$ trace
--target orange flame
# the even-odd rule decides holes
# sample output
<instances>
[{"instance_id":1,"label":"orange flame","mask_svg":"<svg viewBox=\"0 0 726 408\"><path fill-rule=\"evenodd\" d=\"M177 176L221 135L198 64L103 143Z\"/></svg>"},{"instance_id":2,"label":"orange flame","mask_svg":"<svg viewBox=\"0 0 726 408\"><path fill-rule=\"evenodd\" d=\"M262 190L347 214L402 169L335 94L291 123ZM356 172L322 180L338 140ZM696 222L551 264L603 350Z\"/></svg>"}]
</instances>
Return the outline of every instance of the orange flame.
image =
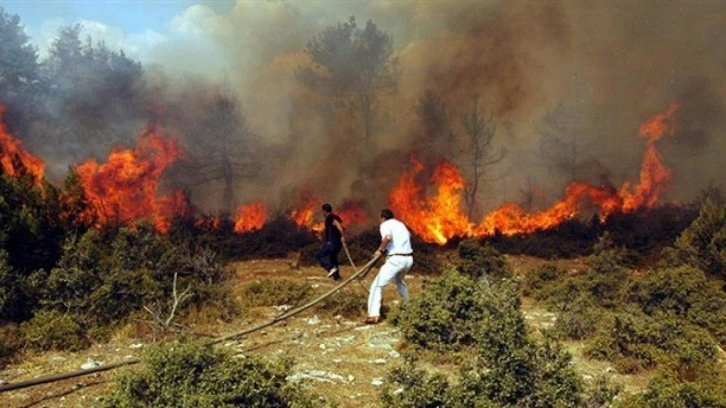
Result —
<instances>
[{"instance_id":1,"label":"orange flame","mask_svg":"<svg viewBox=\"0 0 726 408\"><path fill-rule=\"evenodd\" d=\"M672 177L672 172L663 164L660 156L655 147L655 143L666 133L671 135L675 134L675 123L673 116L677 108L677 103L672 103L666 112L658 114L642 125L639 131L639 136L647 138L646 150L640 173L640 184L635 188L633 193L630 192L630 187L626 182L621 189L620 194L623 198L625 212L631 212L642 207L650 208L655 205L660 195L666 188Z\"/></svg>"},{"instance_id":2,"label":"orange flame","mask_svg":"<svg viewBox=\"0 0 726 408\"><path fill-rule=\"evenodd\" d=\"M183 213L182 197L177 192L169 196L156 196L162 174L167 167L182 155L182 150L173 139L164 139L157 133L157 129L150 127L139 139L137 147L133 150L116 149L111 152L105 164L99 164L93 159L77 166L77 171L90 202L92 210L101 224L112 222L123 225L144 219L151 221L159 231L167 231L172 215Z\"/></svg>"},{"instance_id":3,"label":"orange flame","mask_svg":"<svg viewBox=\"0 0 726 408\"><path fill-rule=\"evenodd\" d=\"M366 212L361 203L353 202L344 202L337 211L337 213L341 218L346 228L349 227L359 225L363 225L367 224L368 220Z\"/></svg>"},{"instance_id":4,"label":"orange flame","mask_svg":"<svg viewBox=\"0 0 726 408\"><path fill-rule=\"evenodd\" d=\"M268 217L268 211L264 203L258 201L249 204L240 206L237 212L234 228L234 231L238 233L259 229L264 225Z\"/></svg>"},{"instance_id":5,"label":"orange flame","mask_svg":"<svg viewBox=\"0 0 726 408\"><path fill-rule=\"evenodd\" d=\"M302 192L300 202L293 207L289 212L289 216L295 223L298 227L307 228L316 231L322 231L322 223L315 224L314 217L315 210L321 203L320 199L311 192L307 190Z\"/></svg>"},{"instance_id":6,"label":"orange flame","mask_svg":"<svg viewBox=\"0 0 726 408\"><path fill-rule=\"evenodd\" d=\"M475 225L470 222L462 210L461 197L466 184L456 167L449 162L441 161L435 169L430 182L436 186L436 193L427 199L422 198L424 189L416 183L416 177L425 168L416 158L412 158L412 169L403 174L398 184L390 194L390 206L413 231L425 241L444 244L454 236L489 236L497 232L507 235L532 232L551 228L577 216L588 204L598 208L601 221L614 212L632 212L642 208L652 208L671 179L671 171L663 164L654 144L666 133L673 134L675 130L673 116L678 106L673 102L666 112L655 115L640 128L639 135L648 139L640 172L640 183L633 189L627 181L620 189L594 186L584 183L572 183L566 188L566 197L542 212L530 213L510 202L485 215L480 223Z\"/></svg>"},{"instance_id":7,"label":"orange flame","mask_svg":"<svg viewBox=\"0 0 726 408\"><path fill-rule=\"evenodd\" d=\"M423 164L416 158L412 156L412 169L403 174L399 183L390 194L389 204L396 214L400 214L401 220L420 235L426 242L436 242L443 245L452 237L469 235L471 231L471 226L461 204L461 196L466 185L464 180L455 166L447 161L443 160L439 163L430 179L430 183L436 186L437 193L428 200L420 199L423 189L416 184L416 177L424 168Z\"/></svg>"},{"instance_id":8,"label":"orange flame","mask_svg":"<svg viewBox=\"0 0 726 408\"><path fill-rule=\"evenodd\" d=\"M21 142L12 137L7 131L4 123L0 121L0 167L4 173L14 178L18 178L27 173L32 179L35 185L39 185L44 176L44 162L39 158L28 153L22 146ZM0 120L1 120L5 110L5 105L0 105Z\"/></svg>"}]
</instances>

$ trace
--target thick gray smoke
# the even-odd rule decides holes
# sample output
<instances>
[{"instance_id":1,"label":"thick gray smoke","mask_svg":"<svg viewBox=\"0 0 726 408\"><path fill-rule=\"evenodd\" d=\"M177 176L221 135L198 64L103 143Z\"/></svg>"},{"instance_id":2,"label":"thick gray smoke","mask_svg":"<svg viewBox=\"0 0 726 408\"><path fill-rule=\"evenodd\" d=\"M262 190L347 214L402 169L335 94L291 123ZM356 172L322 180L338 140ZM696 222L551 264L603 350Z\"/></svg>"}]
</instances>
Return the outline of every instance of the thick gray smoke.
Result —
<instances>
[{"instance_id":1,"label":"thick gray smoke","mask_svg":"<svg viewBox=\"0 0 726 408\"><path fill-rule=\"evenodd\" d=\"M560 197L570 178L552 169L541 148L547 116L568 117L570 133L562 136L578 147L579 177L591 183L637 183L645 141L637 135L639 126L652 115L665 111L672 101L678 104L676 134L659 141L658 148L666 165L674 170L674 181L664 200L688 201L710 182L721 183L721 158L726 147L724 101L726 94L726 3L719 0L686 1L388 1L279 1L257 2L240 0L230 13L217 13L201 6L191 7L171 25L185 41L162 46L146 57L147 74L174 91L164 91L168 106L189 112L195 108L180 108L189 97L187 74L205 75L212 84L227 81L238 96L249 124L267 147L261 173L241 184L234 197L241 204L259 199L280 210L297 201L302 190L309 189L326 201L340 203L348 199L365 199L374 210L387 205L387 195L409 163L409 154L416 152L429 168L443 155L464 169L463 152L448 151L464 137L463 118L475 101L497 124L493 150L507 150L504 159L488 167L480 198L485 210L509 200L520 201L522 186L533 181L546 191L538 206L543 207ZM379 97L372 134L373 140L365 149L348 149L349 141L364 133L360 115L330 112L329 94L304 86L295 75L297 69L310 63L304 51L307 42L324 29L347 21L353 15L361 27L369 20L392 35L401 73L397 91ZM442 116L423 116L420 102L427 93L440 103ZM216 194L196 194L205 209L214 210ZM172 132L185 132L182 126Z\"/></svg>"}]
</instances>

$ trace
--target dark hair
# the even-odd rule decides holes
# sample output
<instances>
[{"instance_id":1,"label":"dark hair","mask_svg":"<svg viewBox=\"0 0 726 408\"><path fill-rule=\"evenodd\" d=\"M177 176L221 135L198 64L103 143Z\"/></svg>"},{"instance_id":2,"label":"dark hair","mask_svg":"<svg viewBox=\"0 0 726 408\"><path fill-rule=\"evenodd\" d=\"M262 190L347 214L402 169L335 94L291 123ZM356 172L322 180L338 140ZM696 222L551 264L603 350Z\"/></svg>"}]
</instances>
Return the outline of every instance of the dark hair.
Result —
<instances>
[{"instance_id":1,"label":"dark hair","mask_svg":"<svg viewBox=\"0 0 726 408\"><path fill-rule=\"evenodd\" d=\"M332 212L332 208L331 204L327 203L324 203L321 207L323 211L328 212Z\"/></svg>"},{"instance_id":2,"label":"dark hair","mask_svg":"<svg viewBox=\"0 0 726 408\"><path fill-rule=\"evenodd\" d=\"M380 216L388 220L394 218L394 214L393 213L390 209L386 208L380 211Z\"/></svg>"}]
</instances>

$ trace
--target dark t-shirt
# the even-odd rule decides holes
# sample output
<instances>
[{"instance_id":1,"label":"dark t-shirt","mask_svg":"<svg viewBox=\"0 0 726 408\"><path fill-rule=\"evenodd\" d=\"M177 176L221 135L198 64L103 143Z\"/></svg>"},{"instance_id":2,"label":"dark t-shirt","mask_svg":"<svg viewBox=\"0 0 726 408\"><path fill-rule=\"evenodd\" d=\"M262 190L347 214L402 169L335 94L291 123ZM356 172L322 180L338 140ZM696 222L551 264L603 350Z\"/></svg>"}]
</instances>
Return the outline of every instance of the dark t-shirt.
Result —
<instances>
[{"instance_id":1,"label":"dark t-shirt","mask_svg":"<svg viewBox=\"0 0 726 408\"><path fill-rule=\"evenodd\" d=\"M339 230L335 227L334 222L336 220L342 224L342 220L337 214L331 213L326 216L324 224L325 227L324 236L326 242L330 242L334 244L342 245L341 234Z\"/></svg>"}]
</instances>

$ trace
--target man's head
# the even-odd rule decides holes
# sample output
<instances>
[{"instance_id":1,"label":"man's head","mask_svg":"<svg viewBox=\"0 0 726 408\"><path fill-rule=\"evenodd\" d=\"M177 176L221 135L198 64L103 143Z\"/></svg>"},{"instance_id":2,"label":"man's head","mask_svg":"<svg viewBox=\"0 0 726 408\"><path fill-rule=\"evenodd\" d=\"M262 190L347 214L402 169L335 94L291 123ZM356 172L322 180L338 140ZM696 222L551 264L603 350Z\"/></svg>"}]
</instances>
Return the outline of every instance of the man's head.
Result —
<instances>
[{"instance_id":1,"label":"man's head","mask_svg":"<svg viewBox=\"0 0 726 408\"><path fill-rule=\"evenodd\" d=\"M383 218L381 219L386 220L394 218L394 214L393 213L390 209L386 208L380 211L380 218Z\"/></svg>"},{"instance_id":2,"label":"man's head","mask_svg":"<svg viewBox=\"0 0 726 408\"><path fill-rule=\"evenodd\" d=\"M324 203L321 207L322 211L326 213L331 213L332 211L332 206L328 203Z\"/></svg>"}]
</instances>

